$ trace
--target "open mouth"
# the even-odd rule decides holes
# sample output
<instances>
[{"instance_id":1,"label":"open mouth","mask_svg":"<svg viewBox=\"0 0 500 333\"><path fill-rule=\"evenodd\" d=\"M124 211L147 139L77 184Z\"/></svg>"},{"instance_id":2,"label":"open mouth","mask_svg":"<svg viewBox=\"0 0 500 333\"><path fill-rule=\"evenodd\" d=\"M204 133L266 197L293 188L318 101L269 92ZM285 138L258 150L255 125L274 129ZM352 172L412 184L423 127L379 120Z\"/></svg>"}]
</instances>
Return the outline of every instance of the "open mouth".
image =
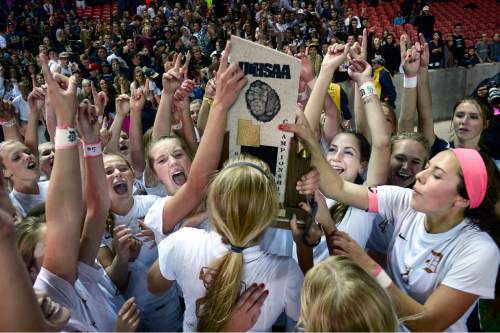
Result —
<instances>
[{"instance_id":1,"label":"open mouth","mask_svg":"<svg viewBox=\"0 0 500 333\"><path fill-rule=\"evenodd\" d=\"M406 180L410 179L411 175L407 172L404 170L400 170L397 172L397 176L398 176L404 180Z\"/></svg>"},{"instance_id":2,"label":"open mouth","mask_svg":"<svg viewBox=\"0 0 500 333\"><path fill-rule=\"evenodd\" d=\"M32 161L30 161L29 163L28 161L27 168L30 170L32 170L36 168L36 162Z\"/></svg>"},{"instance_id":3,"label":"open mouth","mask_svg":"<svg viewBox=\"0 0 500 333\"><path fill-rule=\"evenodd\" d=\"M187 180L185 173L182 171L177 171L172 174L172 180L177 186L181 186L185 184Z\"/></svg>"},{"instance_id":4,"label":"open mouth","mask_svg":"<svg viewBox=\"0 0 500 333\"><path fill-rule=\"evenodd\" d=\"M114 190L116 194L122 195L127 193L128 191L128 186L126 182L124 181L118 181L113 184L113 190Z\"/></svg>"},{"instance_id":5,"label":"open mouth","mask_svg":"<svg viewBox=\"0 0 500 333\"><path fill-rule=\"evenodd\" d=\"M48 161L50 167L51 166L52 167L54 163L54 157L50 157Z\"/></svg>"},{"instance_id":6,"label":"open mouth","mask_svg":"<svg viewBox=\"0 0 500 333\"><path fill-rule=\"evenodd\" d=\"M128 150L128 145L125 143L120 143L119 146L120 153L121 151L122 153Z\"/></svg>"},{"instance_id":7,"label":"open mouth","mask_svg":"<svg viewBox=\"0 0 500 333\"><path fill-rule=\"evenodd\" d=\"M340 175L341 174L345 171L345 169L339 166L332 166L332 167L337 173L338 174Z\"/></svg>"}]
</instances>

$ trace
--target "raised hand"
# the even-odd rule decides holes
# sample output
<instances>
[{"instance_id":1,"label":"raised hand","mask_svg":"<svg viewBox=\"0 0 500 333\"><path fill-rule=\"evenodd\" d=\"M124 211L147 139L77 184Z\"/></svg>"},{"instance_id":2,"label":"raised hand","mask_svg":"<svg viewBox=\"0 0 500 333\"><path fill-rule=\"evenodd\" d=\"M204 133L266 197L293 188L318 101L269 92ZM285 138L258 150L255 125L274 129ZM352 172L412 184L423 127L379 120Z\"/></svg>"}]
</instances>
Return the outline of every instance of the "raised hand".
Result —
<instances>
[{"instance_id":1,"label":"raised hand","mask_svg":"<svg viewBox=\"0 0 500 333\"><path fill-rule=\"evenodd\" d=\"M137 89L132 96L130 100L130 108L131 112L141 112L144 107L145 101L145 97L143 92L142 89Z\"/></svg>"},{"instance_id":2,"label":"raised hand","mask_svg":"<svg viewBox=\"0 0 500 333\"><path fill-rule=\"evenodd\" d=\"M125 302L122 306L118 314L115 327L115 332L135 332L139 325L140 321L140 310L135 302L135 298L133 297Z\"/></svg>"},{"instance_id":3,"label":"raised hand","mask_svg":"<svg viewBox=\"0 0 500 333\"><path fill-rule=\"evenodd\" d=\"M214 100L214 104L220 105L223 109L228 110L236 100L242 88L246 85L248 81L244 74L237 63L233 63L228 66L228 59L231 47L231 42L227 42L226 47L222 56L217 74L217 88Z\"/></svg>"},{"instance_id":4,"label":"raised hand","mask_svg":"<svg viewBox=\"0 0 500 333\"><path fill-rule=\"evenodd\" d=\"M233 308L228 321L221 330L225 332L247 332L255 325L260 315L262 307L269 293L269 291L265 289L265 285L263 284L258 285L254 283L242 294Z\"/></svg>"},{"instance_id":5,"label":"raised hand","mask_svg":"<svg viewBox=\"0 0 500 333\"><path fill-rule=\"evenodd\" d=\"M347 58L347 54L349 53L350 47L348 44L340 45L342 44L335 44L328 47L328 53L324 56L322 64L322 68L337 69Z\"/></svg>"},{"instance_id":6,"label":"raised hand","mask_svg":"<svg viewBox=\"0 0 500 333\"><path fill-rule=\"evenodd\" d=\"M312 65L308 56L308 47L305 54L301 53L300 52L297 56L301 61L301 65L302 65L300 73L299 91L304 91L304 90L308 83L314 79L314 73Z\"/></svg>"},{"instance_id":7,"label":"raised hand","mask_svg":"<svg viewBox=\"0 0 500 333\"><path fill-rule=\"evenodd\" d=\"M129 114L130 110L130 98L127 94L122 94L117 97L115 101L115 105L116 111L118 115L124 118Z\"/></svg>"},{"instance_id":8,"label":"raised hand","mask_svg":"<svg viewBox=\"0 0 500 333\"><path fill-rule=\"evenodd\" d=\"M100 127L99 136L103 150L109 142L111 138L112 134L108 127L107 118L107 117L100 118L98 115L98 119L100 124Z\"/></svg>"},{"instance_id":9,"label":"raised hand","mask_svg":"<svg viewBox=\"0 0 500 333\"><path fill-rule=\"evenodd\" d=\"M424 36L420 32L419 37L420 44L419 42L419 47L417 47L417 50L420 54L420 68L428 67L429 63L429 59L430 57L428 44Z\"/></svg>"},{"instance_id":10,"label":"raised hand","mask_svg":"<svg viewBox=\"0 0 500 333\"><path fill-rule=\"evenodd\" d=\"M298 110L296 113L296 120L295 124L279 124L278 129L283 131L290 132L294 133L299 139L302 144L308 149L315 145L317 140L315 135L312 130L303 112Z\"/></svg>"},{"instance_id":11,"label":"raised hand","mask_svg":"<svg viewBox=\"0 0 500 333\"><path fill-rule=\"evenodd\" d=\"M91 105L89 101L86 98L79 106L78 110L77 121L77 125L78 131L84 142L89 143L95 143L100 140L99 135L100 128L97 115L95 106Z\"/></svg>"},{"instance_id":12,"label":"raised hand","mask_svg":"<svg viewBox=\"0 0 500 333\"><path fill-rule=\"evenodd\" d=\"M371 75L372 69L366 60L356 59L351 61L348 69L348 73L352 80L354 80L360 87L364 83L372 80Z\"/></svg>"},{"instance_id":13,"label":"raised hand","mask_svg":"<svg viewBox=\"0 0 500 333\"><path fill-rule=\"evenodd\" d=\"M15 118L15 113L14 108L10 102L7 102L0 99L0 121L2 122L6 122L11 120Z\"/></svg>"},{"instance_id":14,"label":"raised hand","mask_svg":"<svg viewBox=\"0 0 500 333\"><path fill-rule=\"evenodd\" d=\"M97 114L100 119L104 114L104 111L107 104L109 100L105 92L102 91L98 93L93 82L91 80L91 88L94 102L94 106L96 107Z\"/></svg>"},{"instance_id":15,"label":"raised hand","mask_svg":"<svg viewBox=\"0 0 500 333\"><path fill-rule=\"evenodd\" d=\"M420 67L420 54L416 46L414 46L407 50L404 59L402 59L402 64L405 76L410 77L416 76ZM420 47L419 44L418 47Z\"/></svg>"},{"instance_id":16,"label":"raised hand","mask_svg":"<svg viewBox=\"0 0 500 333\"><path fill-rule=\"evenodd\" d=\"M205 96L212 99L215 97L216 89L216 82L215 78L211 78L207 83L205 90Z\"/></svg>"},{"instance_id":17,"label":"raised hand","mask_svg":"<svg viewBox=\"0 0 500 333\"><path fill-rule=\"evenodd\" d=\"M59 125L68 125L72 126L74 123L77 110L77 100L76 96L77 80L75 75L71 76L67 82L63 80L56 80L52 75L48 66L48 60L46 55L40 53L40 60L45 81L47 85L48 91L47 95L50 101L50 103L56 115L57 121Z\"/></svg>"},{"instance_id":18,"label":"raised hand","mask_svg":"<svg viewBox=\"0 0 500 333\"><path fill-rule=\"evenodd\" d=\"M362 41L361 45L357 42L353 43L355 44L350 48L349 53L351 59L354 59L367 60L367 47L368 43L367 39L367 30L363 29Z\"/></svg>"},{"instance_id":19,"label":"raised hand","mask_svg":"<svg viewBox=\"0 0 500 333\"><path fill-rule=\"evenodd\" d=\"M37 111L41 109L44 106L45 102L45 97L48 89L44 89L36 86L28 96L28 102L30 110L31 111Z\"/></svg>"},{"instance_id":20,"label":"raised hand","mask_svg":"<svg viewBox=\"0 0 500 333\"><path fill-rule=\"evenodd\" d=\"M173 95L175 92L181 85L183 78L183 74L181 68L182 54L180 53L175 56L174 61L174 66L168 70L167 62L165 65L165 72L162 77L163 89L163 93Z\"/></svg>"}]
</instances>

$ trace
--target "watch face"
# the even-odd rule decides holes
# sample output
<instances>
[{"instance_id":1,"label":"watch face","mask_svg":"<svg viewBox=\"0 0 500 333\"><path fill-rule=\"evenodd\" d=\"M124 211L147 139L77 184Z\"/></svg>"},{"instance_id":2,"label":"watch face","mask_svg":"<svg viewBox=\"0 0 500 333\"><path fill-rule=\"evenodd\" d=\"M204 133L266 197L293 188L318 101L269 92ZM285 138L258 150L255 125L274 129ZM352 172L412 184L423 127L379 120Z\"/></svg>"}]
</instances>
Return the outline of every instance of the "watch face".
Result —
<instances>
[{"instance_id":1,"label":"watch face","mask_svg":"<svg viewBox=\"0 0 500 333\"><path fill-rule=\"evenodd\" d=\"M245 98L247 107L250 112L255 119L261 122L269 122L277 115L281 107L279 96L276 91L263 81L257 80L252 82L245 94Z\"/></svg>"}]
</instances>

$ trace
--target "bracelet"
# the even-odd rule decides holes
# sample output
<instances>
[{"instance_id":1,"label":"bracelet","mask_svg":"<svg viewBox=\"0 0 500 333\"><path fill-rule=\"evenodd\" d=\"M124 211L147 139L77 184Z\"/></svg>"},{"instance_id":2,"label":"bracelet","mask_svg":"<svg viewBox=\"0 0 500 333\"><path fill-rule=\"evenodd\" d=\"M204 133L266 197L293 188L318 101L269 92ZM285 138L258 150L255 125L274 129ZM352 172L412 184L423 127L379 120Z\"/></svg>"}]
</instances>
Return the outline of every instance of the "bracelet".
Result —
<instances>
[{"instance_id":1,"label":"bracelet","mask_svg":"<svg viewBox=\"0 0 500 333\"><path fill-rule=\"evenodd\" d=\"M203 102L206 102L210 107L213 103L213 99L209 97L204 97L203 100Z\"/></svg>"},{"instance_id":2,"label":"bracelet","mask_svg":"<svg viewBox=\"0 0 500 333\"><path fill-rule=\"evenodd\" d=\"M376 95L377 95L373 81L368 81L359 87L359 91L362 99Z\"/></svg>"},{"instance_id":3,"label":"bracelet","mask_svg":"<svg viewBox=\"0 0 500 333\"><path fill-rule=\"evenodd\" d=\"M12 119L5 121L1 121L0 124L1 126L9 128L15 126L17 122L15 118L12 118Z\"/></svg>"},{"instance_id":4,"label":"bracelet","mask_svg":"<svg viewBox=\"0 0 500 333\"><path fill-rule=\"evenodd\" d=\"M376 269L375 270L372 274L372 275L380 286L385 289L389 287L392 283L391 279L386 272L382 269L380 265L377 265Z\"/></svg>"},{"instance_id":5,"label":"bracelet","mask_svg":"<svg viewBox=\"0 0 500 333\"><path fill-rule=\"evenodd\" d=\"M77 146L78 145L77 134L75 129L73 128L68 128L70 127L62 128L58 127L56 128L55 137L55 149L70 149Z\"/></svg>"},{"instance_id":6,"label":"bracelet","mask_svg":"<svg viewBox=\"0 0 500 333\"><path fill-rule=\"evenodd\" d=\"M404 80L403 84L404 88L416 88L417 86L417 75L409 77L405 75L404 76Z\"/></svg>"},{"instance_id":7,"label":"bracelet","mask_svg":"<svg viewBox=\"0 0 500 333\"><path fill-rule=\"evenodd\" d=\"M94 157L98 157L102 155L102 149L101 142L94 143L92 144L83 142L83 155L85 158Z\"/></svg>"}]
</instances>

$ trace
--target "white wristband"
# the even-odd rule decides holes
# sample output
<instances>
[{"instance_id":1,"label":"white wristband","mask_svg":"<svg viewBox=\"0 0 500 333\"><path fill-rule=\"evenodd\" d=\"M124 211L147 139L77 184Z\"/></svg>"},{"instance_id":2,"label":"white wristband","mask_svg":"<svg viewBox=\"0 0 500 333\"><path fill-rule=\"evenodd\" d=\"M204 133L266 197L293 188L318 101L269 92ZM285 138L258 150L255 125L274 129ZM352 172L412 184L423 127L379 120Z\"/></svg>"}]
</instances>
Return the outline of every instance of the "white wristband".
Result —
<instances>
[{"instance_id":1,"label":"white wristband","mask_svg":"<svg viewBox=\"0 0 500 333\"><path fill-rule=\"evenodd\" d=\"M404 88L416 88L417 86L417 76L410 77L404 76L404 80L403 84Z\"/></svg>"},{"instance_id":2,"label":"white wristband","mask_svg":"<svg viewBox=\"0 0 500 333\"><path fill-rule=\"evenodd\" d=\"M57 127L56 129L55 136L55 149L69 149L74 147L78 145L77 134L75 129L67 127L68 128L61 128Z\"/></svg>"},{"instance_id":3,"label":"white wristband","mask_svg":"<svg viewBox=\"0 0 500 333\"><path fill-rule=\"evenodd\" d=\"M100 142L92 144L90 144L83 142L83 155L85 158L90 157L97 157L102 155L102 147Z\"/></svg>"},{"instance_id":4,"label":"white wristband","mask_svg":"<svg viewBox=\"0 0 500 333\"><path fill-rule=\"evenodd\" d=\"M1 120L0 125L7 128L15 126L17 122L15 118L13 118L7 121L2 121Z\"/></svg>"},{"instance_id":5,"label":"white wristband","mask_svg":"<svg viewBox=\"0 0 500 333\"><path fill-rule=\"evenodd\" d=\"M391 279L385 271L379 266L378 266L376 270L373 275L373 276L377 282L381 287L385 289L387 288L393 283Z\"/></svg>"},{"instance_id":6,"label":"white wristband","mask_svg":"<svg viewBox=\"0 0 500 333\"><path fill-rule=\"evenodd\" d=\"M375 87L373 81L368 81L359 87L359 91L361 96L361 98L366 98L372 96L377 95Z\"/></svg>"}]
</instances>

